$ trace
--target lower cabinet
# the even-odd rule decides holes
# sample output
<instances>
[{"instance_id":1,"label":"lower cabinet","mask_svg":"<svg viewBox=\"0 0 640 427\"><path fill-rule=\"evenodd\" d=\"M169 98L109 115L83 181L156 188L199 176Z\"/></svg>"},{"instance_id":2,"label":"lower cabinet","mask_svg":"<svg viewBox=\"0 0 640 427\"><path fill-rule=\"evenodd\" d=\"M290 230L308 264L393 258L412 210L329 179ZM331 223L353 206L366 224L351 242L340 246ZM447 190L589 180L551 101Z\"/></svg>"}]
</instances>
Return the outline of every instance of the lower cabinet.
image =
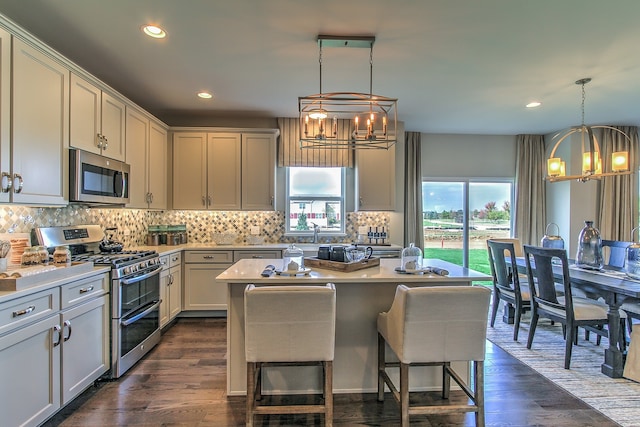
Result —
<instances>
[{"instance_id":1,"label":"lower cabinet","mask_svg":"<svg viewBox=\"0 0 640 427\"><path fill-rule=\"evenodd\" d=\"M214 250L198 251L185 251L184 280L184 291L183 310L187 311L202 310L227 310L227 288L226 283L221 283L216 280L217 276L233 264L233 251Z\"/></svg>"},{"instance_id":2,"label":"lower cabinet","mask_svg":"<svg viewBox=\"0 0 640 427\"><path fill-rule=\"evenodd\" d=\"M181 262L182 258L181 253L175 253L161 257L161 262L164 266L163 270L160 277L160 293L162 301L160 308L160 327L164 326L176 317L182 311L182 271Z\"/></svg>"},{"instance_id":3,"label":"lower cabinet","mask_svg":"<svg viewBox=\"0 0 640 427\"><path fill-rule=\"evenodd\" d=\"M83 391L109 369L109 316L108 275L104 273L0 304L0 331L8 331L0 336L0 411L2 415L2 425L21 426L38 426Z\"/></svg>"},{"instance_id":4,"label":"lower cabinet","mask_svg":"<svg viewBox=\"0 0 640 427\"><path fill-rule=\"evenodd\" d=\"M204 310L227 310L227 284L216 280L217 276L239 260L246 258L282 258L282 250L267 250L253 249L251 250L193 250L185 251L184 274L184 291L183 310L187 311Z\"/></svg>"}]
</instances>

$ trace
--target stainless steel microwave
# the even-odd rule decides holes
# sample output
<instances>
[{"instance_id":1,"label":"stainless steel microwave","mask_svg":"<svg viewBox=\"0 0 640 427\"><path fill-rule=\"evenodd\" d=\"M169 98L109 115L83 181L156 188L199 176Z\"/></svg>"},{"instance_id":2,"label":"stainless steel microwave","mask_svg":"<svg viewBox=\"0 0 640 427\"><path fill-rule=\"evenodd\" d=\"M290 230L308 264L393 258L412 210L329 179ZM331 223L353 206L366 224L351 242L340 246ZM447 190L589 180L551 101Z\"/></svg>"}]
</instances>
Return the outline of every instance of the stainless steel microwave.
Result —
<instances>
[{"instance_id":1,"label":"stainless steel microwave","mask_svg":"<svg viewBox=\"0 0 640 427\"><path fill-rule=\"evenodd\" d=\"M70 160L69 164L70 176L70 202L116 205L123 205L129 203L129 186L130 166L122 162L92 153L76 149L70 149Z\"/></svg>"}]
</instances>

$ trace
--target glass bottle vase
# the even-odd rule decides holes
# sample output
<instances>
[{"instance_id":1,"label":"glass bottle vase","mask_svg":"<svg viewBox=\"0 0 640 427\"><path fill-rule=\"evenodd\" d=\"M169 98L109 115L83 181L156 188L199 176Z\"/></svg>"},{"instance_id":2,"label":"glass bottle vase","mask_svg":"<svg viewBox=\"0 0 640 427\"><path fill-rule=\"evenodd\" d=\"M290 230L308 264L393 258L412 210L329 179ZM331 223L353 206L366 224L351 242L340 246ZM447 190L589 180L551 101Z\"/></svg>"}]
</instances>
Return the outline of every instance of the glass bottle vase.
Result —
<instances>
[{"instance_id":1,"label":"glass bottle vase","mask_svg":"<svg viewBox=\"0 0 640 427\"><path fill-rule=\"evenodd\" d=\"M578 243L578 247L575 261L575 265L582 268L598 270L602 269L604 264L603 260L601 236L599 230L593 226L593 221L585 221L585 225L579 234Z\"/></svg>"}]
</instances>

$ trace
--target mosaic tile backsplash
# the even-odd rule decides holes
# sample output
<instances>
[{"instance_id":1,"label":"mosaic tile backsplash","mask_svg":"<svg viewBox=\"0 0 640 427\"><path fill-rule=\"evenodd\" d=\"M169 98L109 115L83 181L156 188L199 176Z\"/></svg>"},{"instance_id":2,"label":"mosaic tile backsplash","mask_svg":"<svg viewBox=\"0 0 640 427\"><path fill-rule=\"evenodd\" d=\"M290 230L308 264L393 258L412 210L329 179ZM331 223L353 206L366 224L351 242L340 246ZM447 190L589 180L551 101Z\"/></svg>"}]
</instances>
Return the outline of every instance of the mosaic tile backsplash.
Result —
<instances>
[{"instance_id":1,"label":"mosaic tile backsplash","mask_svg":"<svg viewBox=\"0 0 640 427\"><path fill-rule=\"evenodd\" d=\"M237 243L246 243L252 226L259 227L266 243L312 242L312 238L285 237L285 217L283 212L275 211L184 211L175 210L155 211L128 209L107 209L76 205L61 207L30 207L14 205L0 206L0 233L28 233L35 227L65 226L69 225L98 224L104 227L117 227L117 234L113 237L127 246L145 245L148 225L163 224L187 224L188 242L211 243L211 233L216 232L233 232L239 235ZM358 226L389 227L390 215L386 212L354 212L347 214L346 237L320 238L320 243L335 243L356 241Z\"/></svg>"}]
</instances>

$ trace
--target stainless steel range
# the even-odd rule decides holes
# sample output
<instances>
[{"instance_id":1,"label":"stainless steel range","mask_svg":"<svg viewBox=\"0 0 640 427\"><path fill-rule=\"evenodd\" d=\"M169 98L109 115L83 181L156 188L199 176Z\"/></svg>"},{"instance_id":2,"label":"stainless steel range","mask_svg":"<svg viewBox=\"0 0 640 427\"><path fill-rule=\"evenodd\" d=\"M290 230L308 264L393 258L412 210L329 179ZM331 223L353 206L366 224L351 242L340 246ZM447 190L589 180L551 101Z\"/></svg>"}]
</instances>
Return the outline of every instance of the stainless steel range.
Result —
<instances>
[{"instance_id":1,"label":"stainless steel range","mask_svg":"<svg viewBox=\"0 0 640 427\"><path fill-rule=\"evenodd\" d=\"M68 245L72 254L72 261L81 261L92 262L96 265L104 265L111 266L111 367L111 378L117 378L122 375L156 345L160 341L159 310L161 302L160 295L160 274L162 267L157 251L131 251L122 249L122 245L107 239L101 227L97 225L82 225L63 227L46 227L33 229L39 244L47 247L51 252L56 246Z\"/></svg>"}]
</instances>

